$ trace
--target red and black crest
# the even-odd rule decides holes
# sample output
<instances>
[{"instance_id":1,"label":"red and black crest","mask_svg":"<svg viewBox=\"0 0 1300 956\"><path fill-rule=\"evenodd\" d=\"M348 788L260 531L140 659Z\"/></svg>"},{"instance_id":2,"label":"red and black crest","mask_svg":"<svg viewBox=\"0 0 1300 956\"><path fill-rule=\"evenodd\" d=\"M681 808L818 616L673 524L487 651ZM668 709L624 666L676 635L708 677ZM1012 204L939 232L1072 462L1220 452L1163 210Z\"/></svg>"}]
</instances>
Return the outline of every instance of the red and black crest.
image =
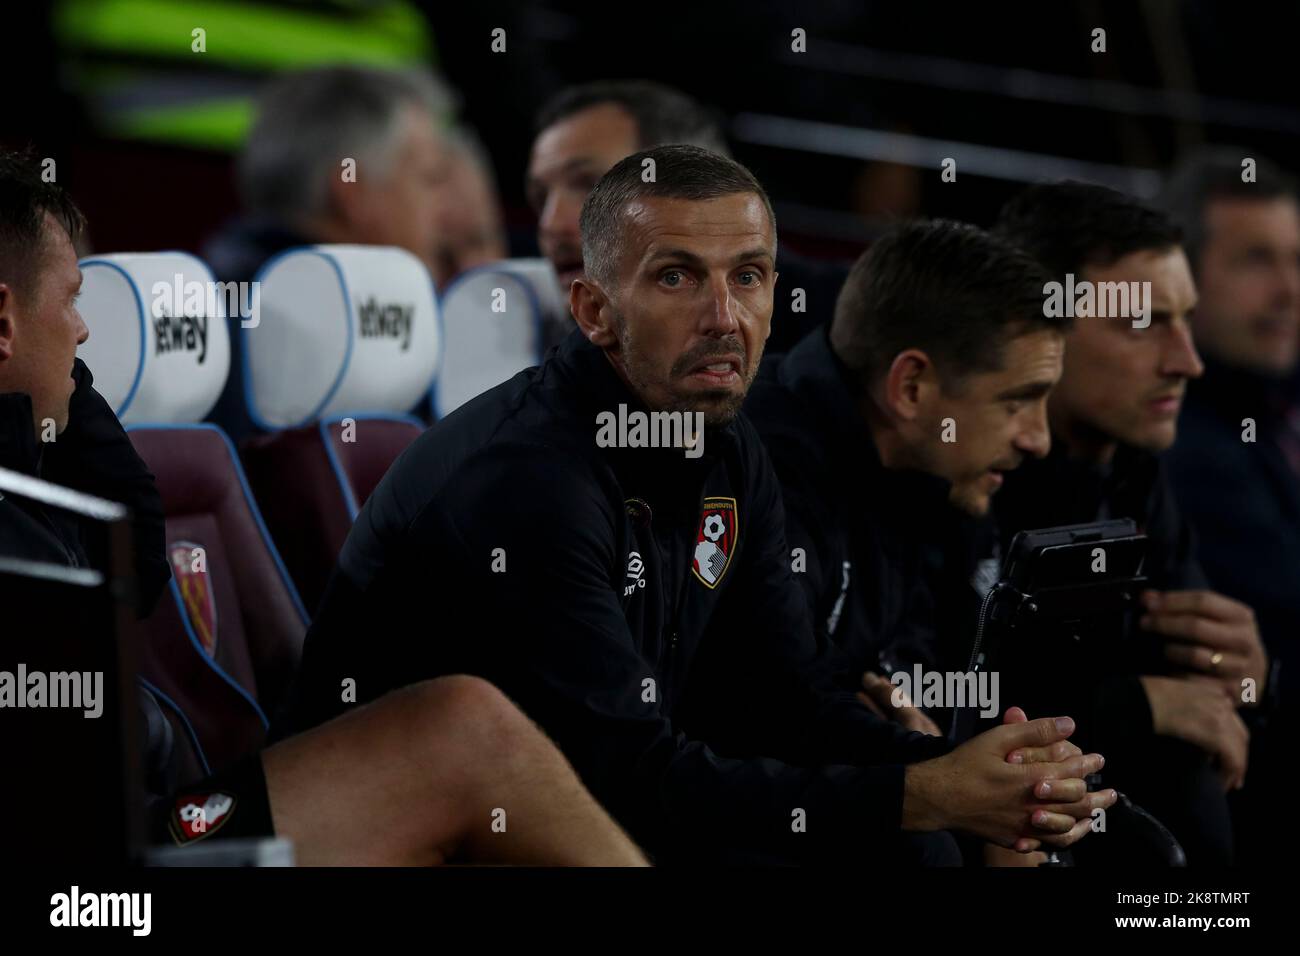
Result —
<instances>
[{"instance_id":1,"label":"red and black crest","mask_svg":"<svg viewBox=\"0 0 1300 956\"><path fill-rule=\"evenodd\" d=\"M736 499L728 497L709 497L704 499L704 506L698 531L692 570L696 577L709 588L715 588L726 572L738 540L738 516Z\"/></svg>"},{"instance_id":2,"label":"red and black crest","mask_svg":"<svg viewBox=\"0 0 1300 956\"><path fill-rule=\"evenodd\" d=\"M179 846L196 841L210 835L226 823L233 815L236 803L235 795L222 792L181 795L175 799L169 823L172 836Z\"/></svg>"}]
</instances>

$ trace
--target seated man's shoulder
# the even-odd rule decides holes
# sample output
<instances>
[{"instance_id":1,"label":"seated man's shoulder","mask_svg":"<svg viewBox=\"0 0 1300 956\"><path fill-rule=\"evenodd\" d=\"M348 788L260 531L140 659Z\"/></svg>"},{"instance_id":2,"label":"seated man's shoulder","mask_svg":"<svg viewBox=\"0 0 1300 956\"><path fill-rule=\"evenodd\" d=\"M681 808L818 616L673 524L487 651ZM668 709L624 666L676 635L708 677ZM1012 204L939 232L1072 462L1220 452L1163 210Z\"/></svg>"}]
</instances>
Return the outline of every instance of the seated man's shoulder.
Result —
<instances>
[{"instance_id":1,"label":"seated man's shoulder","mask_svg":"<svg viewBox=\"0 0 1300 956\"><path fill-rule=\"evenodd\" d=\"M755 380L745 405L745 416L751 424L752 433L766 452L783 486L799 486L820 484L818 477L827 467L825 451L811 412L799 396L774 378Z\"/></svg>"},{"instance_id":2,"label":"seated man's shoulder","mask_svg":"<svg viewBox=\"0 0 1300 956\"><path fill-rule=\"evenodd\" d=\"M427 496L420 522L446 520L465 533L475 527L537 534L558 523L570 526L611 523L618 497L617 485L593 456L583 454L569 442L549 440L547 436L526 436L507 433L498 435L464 457L443 479L437 493Z\"/></svg>"},{"instance_id":3,"label":"seated man's shoulder","mask_svg":"<svg viewBox=\"0 0 1300 956\"><path fill-rule=\"evenodd\" d=\"M805 431L809 413L806 404L785 379L784 373L787 366L788 356L779 354L765 356L745 401L744 408L746 414L766 441L770 435L788 432L797 434Z\"/></svg>"}]
</instances>

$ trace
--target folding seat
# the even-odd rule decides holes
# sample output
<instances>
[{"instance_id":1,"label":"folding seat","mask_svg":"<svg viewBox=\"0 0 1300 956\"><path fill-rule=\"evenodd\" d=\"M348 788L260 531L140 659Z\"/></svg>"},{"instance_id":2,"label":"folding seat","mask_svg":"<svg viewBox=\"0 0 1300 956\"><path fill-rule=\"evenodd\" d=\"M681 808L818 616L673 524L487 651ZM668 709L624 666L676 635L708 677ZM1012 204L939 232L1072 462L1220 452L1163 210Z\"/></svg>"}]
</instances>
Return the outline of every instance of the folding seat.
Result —
<instances>
[{"instance_id":1,"label":"folding seat","mask_svg":"<svg viewBox=\"0 0 1300 956\"><path fill-rule=\"evenodd\" d=\"M427 395L441 362L443 335L432 280L422 263L410 253L395 248L339 245L305 247L287 251L266 264L257 277L259 292L257 321L242 328L245 396L251 419L270 434L247 440L240 449L250 481L290 572L309 608L317 607L338 554L359 509L397 456L421 433L425 425L407 412Z\"/></svg>"},{"instance_id":2,"label":"folding seat","mask_svg":"<svg viewBox=\"0 0 1300 956\"><path fill-rule=\"evenodd\" d=\"M517 258L504 260L494 264L498 268L511 272L528 283L533 291L540 313L541 338L539 351L542 356L572 332L576 325L570 310L568 288L561 287L558 277L551 263L546 258Z\"/></svg>"},{"instance_id":3,"label":"folding seat","mask_svg":"<svg viewBox=\"0 0 1300 956\"><path fill-rule=\"evenodd\" d=\"M209 269L197 259L184 253L106 255L81 261L84 283L79 308L91 335L78 352L95 376L95 384L126 427L133 444L154 475L165 507L167 552L173 571L170 592L143 626L140 666L142 684L162 709L177 739L187 742L191 766L181 768L182 777L220 768L261 745L270 714L283 703L299 659L308 617L271 540L231 442L217 426L197 424L218 398L230 367L230 345L222 301Z\"/></svg>"},{"instance_id":4,"label":"folding seat","mask_svg":"<svg viewBox=\"0 0 1300 956\"><path fill-rule=\"evenodd\" d=\"M541 361L544 335L540 295L545 294L546 284L537 271L519 266L531 260L511 260L471 269L454 280L446 289L441 302L446 360L433 389L432 404L436 417L443 417L471 399Z\"/></svg>"}]
</instances>

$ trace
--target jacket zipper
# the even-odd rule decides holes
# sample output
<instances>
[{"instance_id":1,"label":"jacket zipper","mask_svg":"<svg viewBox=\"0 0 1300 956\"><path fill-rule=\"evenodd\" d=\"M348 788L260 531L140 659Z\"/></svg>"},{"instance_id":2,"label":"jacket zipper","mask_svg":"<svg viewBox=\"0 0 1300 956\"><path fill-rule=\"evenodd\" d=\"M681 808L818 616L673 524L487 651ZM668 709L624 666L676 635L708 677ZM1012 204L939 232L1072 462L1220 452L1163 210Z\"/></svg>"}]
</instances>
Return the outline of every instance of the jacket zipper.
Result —
<instances>
[{"instance_id":1,"label":"jacket zipper","mask_svg":"<svg viewBox=\"0 0 1300 956\"><path fill-rule=\"evenodd\" d=\"M669 622L669 640L662 667L665 685L664 702L668 700L667 687L674 673L676 662L676 655L679 642L681 617L689 585L690 566L683 567L684 575L676 585L674 604ZM697 518L702 510L706 487L702 486L698 495L694 514ZM664 559L663 549L655 535L655 543L660 555L661 566L671 566ZM674 558L678 542L675 536L672 544Z\"/></svg>"}]
</instances>

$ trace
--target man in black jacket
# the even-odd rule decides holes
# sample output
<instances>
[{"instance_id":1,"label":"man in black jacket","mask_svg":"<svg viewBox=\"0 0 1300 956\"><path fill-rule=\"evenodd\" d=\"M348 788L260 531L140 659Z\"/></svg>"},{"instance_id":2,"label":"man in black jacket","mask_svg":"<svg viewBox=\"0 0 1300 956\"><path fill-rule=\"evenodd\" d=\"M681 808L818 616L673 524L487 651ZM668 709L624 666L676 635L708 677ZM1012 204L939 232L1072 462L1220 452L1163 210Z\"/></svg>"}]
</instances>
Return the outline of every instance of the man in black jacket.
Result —
<instances>
[{"instance_id":1,"label":"man in black jacket","mask_svg":"<svg viewBox=\"0 0 1300 956\"><path fill-rule=\"evenodd\" d=\"M806 603L790 572L779 487L753 428L738 411L757 368L771 319L776 228L762 186L739 164L696 147L672 145L634 154L617 163L592 190L582 213L584 275L573 282L570 303L579 327L540 368L530 369L472 401L426 432L389 471L358 517L309 636L289 726L311 725L345 710L339 689L350 679L361 701L430 675L460 671L485 677L505 691L556 740L600 801L650 850L664 857L804 861L878 853L908 863L952 855L946 842L902 836L957 828L1021 850L1072 843L1089 828L1091 809L1112 802L1113 793L1086 794L1081 774L1101 763L1064 742L1073 722L1042 720L997 728L950 752L942 739L908 733L823 685Z\"/></svg>"},{"instance_id":2,"label":"man in black jacket","mask_svg":"<svg viewBox=\"0 0 1300 956\"><path fill-rule=\"evenodd\" d=\"M642 854L592 799L552 744L498 690L473 677L449 676L405 689L303 736L288 740L167 797L146 798L151 839L187 845L204 840L276 835L293 839L300 864L429 864L454 859L491 863L645 865ZM56 482L128 505L132 514L139 615L148 615L172 573L165 557L163 508L155 483L108 404L93 390L89 369L73 356L88 332L74 304L82 280L73 243L83 221L73 202L55 185L44 183L32 158L0 152L0 468ZM105 555L88 554L79 519L19 495L0 492L0 557L67 566L104 568ZM142 727L165 740L164 723L153 697L141 689ZM494 812L504 802L518 810L505 834L494 828ZM153 736L143 744L145 753L160 751Z\"/></svg>"},{"instance_id":3,"label":"man in black jacket","mask_svg":"<svg viewBox=\"0 0 1300 956\"><path fill-rule=\"evenodd\" d=\"M1233 852L1224 792L1243 785L1249 734L1236 708L1254 700L1242 698L1245 679L1264 689L1268 665L1250 607L1208 589L1194 554L1191 529L1176 507L1159 454L1173 443L1184 389L1203 372L1187 321L1198 299L1177 227L1164 215L1110 188L1068 182L1030 187L1003 209L997 230L1038 257L1062 288L1078 291L1077 319L1068 337L1062 380L1048 400L1054 450L1044 461L1031 463L1010 477L997 502L997 516L1005 539L1018 530L1122 517L1133 518L1151 540L1146 569L1152 590L1144 593L1140 632L1125 639L1130 655L1121 675L1109 680L1096 709L1097 737L1113 754L1112 781L1129 790L1182 840L1190 863L1228 862ZM1152 787L1177 775L1183 781L1177 801L1149 795ZM1161 743L1159 760L1144 745L1154 734ZM1129 743L1144 743L1140 756L1129 749Z\"/></svg>"},{"instance_id":4,"label":"man in black jacket","mask_svg":"<svg viewBox=\"0 0 1300 956\"><path fill-rule=\"evenodd\" d=\"M72 240L82 227L82 215L63 191L41 181L29 157L0 152L0 336L0 467L126 504L131 509L137 597L141 614L152 608L171 574L165 557L163 512L153 481L107 403L93 388L91 372L75 355L88 333L75 305L82 281ZM0 553L79 567L103 567L106 555L89 553L77 521L17 496L0 497Z\"/></svg>"},{"instance_id":5,"label":"man in black jacket","mask_svg":"<svg viewBox=\"0 0 1300 956\"><path fill-rule=\"evenodd\" d=\"M943 605L962 599L966 588L945 594L953 540L976 536L1003 474L1049 450L1046 396L1059 377L1067 318L1045 316L1040 303L1045 274L1030 255L971 225L939 221L908 223L881 237L853 267L840 296L832 325L813 332L788 354L767 360L745 407L761 433L782 484L793 568L807 595L819 637L843 654L854 683L863 682L867 704L911 728L937 734L945 714L892 705L895 688L879 674L965 670L970 656L975 614L939 639Z\"/></svg>"},{"instance_id":6,"label":"man in black jacket","mask_svg":"<svg viewBox=\"0 0 1300 956\"><path fill-rule=\"evenodd\" d=\"M1263 803L1271 800L1288 775L1295 720L1293 700L1296 663L1291 662L1300 643L1300 381L1296 375L1300 344L1300 209L1293 186L1271 162L1259 157L1245 163L1245 150L1218 149L1192 156L1175 171L1161 201L1186 232L1186 247L1201 299L1191 322L1205 365L1205 375L1189 385L1175 444L1169 454L1169 476L1179 503L1197 530L1197 557L1214 587L1253 608L1272 663L1261 707L1246 712L1252 730L1249 785L1232 800L1241 861L1277 855L1277 840L1267 833Z\"/></svg>"}]
</instances>

